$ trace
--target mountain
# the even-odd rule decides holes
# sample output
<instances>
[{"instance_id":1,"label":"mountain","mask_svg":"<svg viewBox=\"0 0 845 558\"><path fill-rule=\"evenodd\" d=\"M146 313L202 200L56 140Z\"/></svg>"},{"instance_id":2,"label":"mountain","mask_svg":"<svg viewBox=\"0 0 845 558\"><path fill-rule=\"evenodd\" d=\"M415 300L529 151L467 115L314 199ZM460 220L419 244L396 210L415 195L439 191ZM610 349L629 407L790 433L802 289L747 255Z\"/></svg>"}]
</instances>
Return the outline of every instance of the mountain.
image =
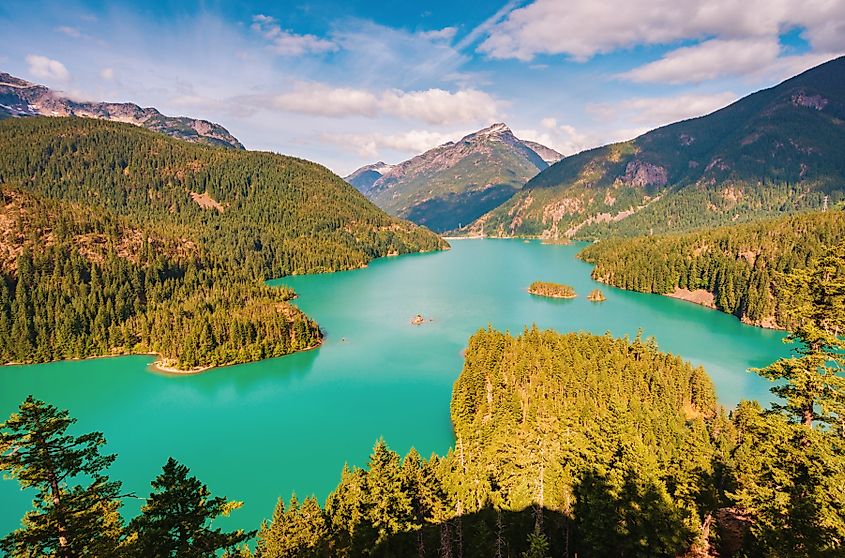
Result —
<instances>
[{"instance_id":1,"label":"mountain","mask_svg":"<svg viewBox=\"0 0 845 558\"><path fill-rule=\"evenodd\" d=\"M536 152L548 165L552 165L561 160L564 156L556 151L541 144L530 140L522 140L524 144Z\"/></svg>"},{"instance_id":2,"label":"mountain","mask_svg":"<svg viewBox=\"0 0 845 558\"><path fill-rule=\"evenodd\" d=\"M467 233L483 231L494 235L563 236L587 239L612 235L631 235L684 230L749 220L790 211L818 208L843 198L845 180L845 56L822 64L774 87L750 95L712 114L661 127L630 141L599 147L563 159L533 178L518 194L465 229Z\"/></svg>"},{"instance_id":3,"label":"mountain","mask_svg":"<svg viewBox=\"0 0 845 558\"><path fill-rule=\"evenodd\" d=\"M158 353L166 364L183 370L258 360L312 347L322 338L318 326L287 301L293 297L291 289L267 287L264 280L286 275L360 268L376 257L442 249L449 246L432 232L385 214L344 181L319 164L280 155L192 144L126 124L78 117L32 117L0 121L0 331L0 362L35 362L110 354Z\"/></svg>"},{"instance_id":4,"label":"mountain","mask_svg":"<svg viewBox=\"0 0 845 558\"><path fill-rule=\"evenodd\" d=\"M366 196L371 191L376 182L394 167L381 161L380 162L362 167L346 177L344 179Z\"/></svg>"},{"instance_id":5,"label":"mountain","mask_svg":"<svg viewBox=\"0 0 845 558\"><path fill-rule=\"evenodd\" d=\"M0 120L11 117L37 116L77 116L124 122L188 141L244 150L243 145L222 126L208 121L184 117L174 117L162 115L156 108L143 108L131 103L88 102L72 100L42 85L37 85L0 71Z\"/></svg>"},{"instance_id":6,"label":"mountain","mask_svg":"<svg viewBox=\"0 0 845 558\"><path fill-rule=\"evenodd\" d=\"M454 229L473 220L513 196L529 179L548 166L547 160L560 155L550 149L535 143L536 149L523 140L518 139L506 125L499 123L469 135L456 142L449 142L396 165L375 164L364 167L347 176L346 180L387 212L410 220L441 232Z\"/></svg>"}]
</instances>

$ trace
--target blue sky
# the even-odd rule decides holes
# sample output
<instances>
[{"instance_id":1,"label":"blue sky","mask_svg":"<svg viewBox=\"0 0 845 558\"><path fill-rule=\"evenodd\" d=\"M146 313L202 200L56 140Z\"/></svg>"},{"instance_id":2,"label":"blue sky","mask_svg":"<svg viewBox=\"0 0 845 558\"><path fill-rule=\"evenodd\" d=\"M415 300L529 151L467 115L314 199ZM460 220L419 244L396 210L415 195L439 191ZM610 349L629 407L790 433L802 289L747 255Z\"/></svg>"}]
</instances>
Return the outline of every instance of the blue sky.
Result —
<instances>
[{"instance_id":1,"label":"blue sky","mask_svg":"<svg viewBox=\"0 0 845 558\"><path fill-rule=\"evenodd\" d=\"M520 138L538 140L566 154L613 141L628 139L661 124L706 113L845 52L845 0L710 0L704 3L685 0L556 0L381 2L320 0L269 2L219 2L156 1L136 2L7 0L0 4L0 70L63 91L72 98L133 102L174 115L189 115L222 123L249 148L275 151L319 161L342 175L376 159L396 163L426 149L498 121L507 122Z\"/></svg>"}]
</instances>

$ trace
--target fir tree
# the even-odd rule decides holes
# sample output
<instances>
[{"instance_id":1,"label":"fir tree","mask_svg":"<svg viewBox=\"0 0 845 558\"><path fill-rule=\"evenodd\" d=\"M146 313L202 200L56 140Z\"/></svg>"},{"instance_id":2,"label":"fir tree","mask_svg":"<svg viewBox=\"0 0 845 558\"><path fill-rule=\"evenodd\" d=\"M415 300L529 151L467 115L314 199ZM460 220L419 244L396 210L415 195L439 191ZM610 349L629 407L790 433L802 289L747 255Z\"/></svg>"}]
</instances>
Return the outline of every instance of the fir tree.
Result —
<instances>
[{"instance_id":1,"label":"fir tree","mask_svg":"<svg viewBox=\"0 0 845 558\"><path fill-rule=\"evenodd\" d=\"M212 497L208 488L195 477L189 475L189 469L170 457L163 468L163 472L152 481L153 492L141 510L141 514L130 523L129 530L138 534L134 549L136 556L147 558L213 558L220 549L231 549L253 536L254 532L237 531L229 533L211 527L211 523L220 516L226 516L232 511L242 506L241 502L231 501L221 497Z\"/></svg>"},{"instance_id":2,"label":"fir tree","mask_svg":"<svg viewBox=\"0 0 845 558\"><path fill-rule=\"evenodd\" d=\"M68 413L29 396L9 419L0 425L0 470L7 471L24 489L31 488L37 490L32 509L23 519L24 526L0 540L0 547L9 554L22 555L36 554L64 558L72 558L90 555L116 556L121 524L117 511L120 483L110 481L105 472L116 457L99 453L106 440L102 433L94 432L76 437L67 433L68 428L76 422Z\"/></svg>"}]
</instances>

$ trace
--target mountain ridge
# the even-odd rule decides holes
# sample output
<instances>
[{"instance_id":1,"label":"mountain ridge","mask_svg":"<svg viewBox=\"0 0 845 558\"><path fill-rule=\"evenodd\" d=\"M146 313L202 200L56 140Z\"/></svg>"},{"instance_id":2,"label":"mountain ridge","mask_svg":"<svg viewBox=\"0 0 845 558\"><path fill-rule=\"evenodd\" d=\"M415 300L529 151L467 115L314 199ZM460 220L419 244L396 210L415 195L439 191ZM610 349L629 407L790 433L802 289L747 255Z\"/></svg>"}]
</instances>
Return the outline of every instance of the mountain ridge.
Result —
<instances>
[{"instance_id":1,"label":"mountain ridge","mask_svg":"<svg viewBox=\"0 0 845 558\"><path fill-rule=\"evenodd\" d=\"M456 141L449 141L395 165L388 165L380 162L359 168L344 179L387 212L443 232L456 228L462 223L467 223L509 198L529 179L548 166L547 160L561 155L554 150L533 142L537 150L515 136L505 123L494 124L467 135Z\"/></svg>"},{"instance_id":2,"label":"mountain ridge","mask_svg":"<svg viewBox=\"0 0 845 558\"><path fill-rule=\"evenodd\" d=\"M797 210L822 208L826 196L831 204L845 196L845 159L840 155L845 147L845 57L839 57L769 88L760 90L708 115L668 124L628 141L606 145L569 156L532 178L518 194L461 231L473 235L481 231L498 236L572 237L589 239L613 235L634 236L640 234L678 231L750 220Z\"/></svg>"},{"instance_id":3,"label":"mountain ridge","mask_svg":"<svg viewBox=\"0 0 845 558\"><path fill-rule=\"evenodd\" d=\"M149 107L143 108L136 104L127 102L75 101L45 86L33 83L0 71L0 120L11 117L50 116L76 116L123 122L145 128L187 141L243 150L244 146L224 127L211 121L181 116L176 117L164 115L155 108Z\"/></svg>"}]
</instances>

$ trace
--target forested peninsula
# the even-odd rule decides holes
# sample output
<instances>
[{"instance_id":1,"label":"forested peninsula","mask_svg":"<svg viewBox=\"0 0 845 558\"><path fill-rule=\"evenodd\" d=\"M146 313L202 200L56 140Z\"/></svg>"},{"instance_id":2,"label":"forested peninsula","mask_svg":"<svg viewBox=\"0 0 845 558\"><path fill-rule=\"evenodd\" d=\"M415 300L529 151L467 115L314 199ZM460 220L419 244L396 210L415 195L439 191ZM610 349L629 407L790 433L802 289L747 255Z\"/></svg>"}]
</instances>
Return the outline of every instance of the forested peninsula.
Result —
<instances>
[{"instance_id":1,"label":"forested peninsula","mask_svg":"<svg viewBox=\"0 0 845 558\"><path fill-rule=\"evenodd\" d=\"M429 231L383 213L333 173L314 163L269 153L230 150L192 144L125 124L78 118L33 118L0 121L0 239L0 361L26 363L126 353L155 353L180 370L253 361L316 346L322 337L318 326L289 302L294 293L287 289L263 286L263 280L284 275L354 269L379 256L443 249L449 245Z\"/></svg>"},{"instance_id":2,"label":"forested peninsula","mask_svg":"<svg viewBox=\"0 0 845 558\"><path fill-rule=\"evenodd\" d=\"M664 294L695 300L736 316L746 323L778 329L790 329L796 324L795 311L802 302L802 295L788 279L791 273L805 269L830 246L845 242L845 211L835 209L831 211L797 214L779 218L688 233L602 240L584 249L578 256L595 266L592 274L594 279L624 289L648 293Z\"/></svg>"}]
</instances>

